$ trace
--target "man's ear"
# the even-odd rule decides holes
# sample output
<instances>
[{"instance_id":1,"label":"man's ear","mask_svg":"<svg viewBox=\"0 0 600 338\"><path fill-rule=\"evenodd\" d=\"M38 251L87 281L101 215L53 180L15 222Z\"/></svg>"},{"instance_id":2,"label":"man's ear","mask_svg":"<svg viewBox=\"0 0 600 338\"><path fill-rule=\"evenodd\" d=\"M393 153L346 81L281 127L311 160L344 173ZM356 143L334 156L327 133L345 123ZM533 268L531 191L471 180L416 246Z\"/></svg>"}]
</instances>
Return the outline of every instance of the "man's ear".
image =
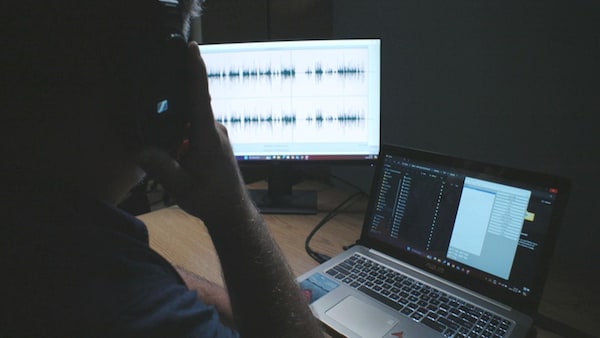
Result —
<instances>
[{"instance_id":1,"label":"man's ear","mask_svg":"<svg viewBox=\"0 0 600 338\"><path fill-rule=\"evenodd\" d=\"M146 68L151 70L145 73L149 78L141 83L138 99L138 124L144 145L158 147L174 155L179 148L186 135L186 128L190 121L186 98L190 92L186 87L187 43L181 34L170 34L163 43L152 50L151 57Z\"/></svg>"}]
</instances>

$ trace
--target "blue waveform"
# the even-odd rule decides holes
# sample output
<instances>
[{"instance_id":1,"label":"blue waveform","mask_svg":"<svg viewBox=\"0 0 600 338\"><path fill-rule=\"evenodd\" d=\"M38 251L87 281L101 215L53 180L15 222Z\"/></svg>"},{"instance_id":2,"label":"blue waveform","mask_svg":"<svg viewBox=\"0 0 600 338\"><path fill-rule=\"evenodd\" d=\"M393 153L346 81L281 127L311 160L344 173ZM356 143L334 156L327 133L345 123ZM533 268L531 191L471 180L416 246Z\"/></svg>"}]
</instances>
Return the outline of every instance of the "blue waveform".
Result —
<instances>
[{"instance_id":1,"label":"blue waveform","mask_svg":"<svg viewBox=\"0 0 600 338\"><path fill-rule=\"evenodd\" d=\"M215 79L251 79L263 77L271 77L292 78L296 77L297 72L295 67L283 67L280 69L270 69L248 68L244 68L224 70L208 70L208 78ZM351 77L352 76L359 76L365 73L364 69L358 66L340 66L333 68L323 68L318 62L312 69L310 68L304 71L304 75L315 75L318 79L324 75Z\"/></svg>"},{"instance_id":2,"label":"blue waveform","mask_svg":"<svg viewBox=\"0 0 600 338\"><path fill-rule=\"evenodd\" d=\"M324 75L352 76L357 76L365 73L365 70L360 67L356 66L340 66L336 68L323 68L320 63L316 63L314 69L307 69L304 73L308 75L315 75L316 77L320 77Z\"/></svg>"},{"instance_id":3,"label":"blue waveform","mask_svg":"<svg viewBox=\"0 0 600 338\"><path fill-rule=\"evenodd\" d=\"M325 121L331 122L334 121L338 121L342 123L350 123L360 121L365 119L364 117L358 114L350 113L339 113L335 115L324 115L322 111L318 111L314 117L307 117L306 120L309 121L316 121L317 123L321 123Z\"/></svg>"},{"instance_id":4,"label":"blue waveform","mask_svg":"<svg viewBox=\"0 0 600 338\"><path fill-rule=\"evenodd\" d=\"M271 116L273 115L263 116L253 115L255 116L243 116L221 117L217 117L214 119L218 122L225 124L230 124L243 123L247 124L256 123L275 123L292 124L296 123L296 115Z\"/></svg>"},{"instance_id":5,"label":"blue waveform","mask_svg":"<svg viewBox=\"0 0 600 338\"><path fill-rule=\"evenodd\" d=\"M248 68L239 69L235 70L220 70L222 71L209 70L207 74L209 78L224 79L229 78L233 79L242 78L247 79L251 78L268 77L275 77L292 78L296 76L296 69L292 67L288 68L284 67L277 70L268 69Z\"/></svg>"},{"instance_id":6,"label":"blue waveform","mask_svg":"<svg viewBox=\"0 0 600 338\"><path fill-rule=\"evenodd\" d=\"M249 124L295 124L298 118L294 115L289 115L275 116L271 115L263 116L256 115L250 116L243 116L236 115L229 117L216 117L215 121L225 124L236 124L240 123ZM325 114L319 111L312 116L305 117L305 120L309 122L315 122L320 125L324 122L338 122L342 124L347 123L356 123L365 120L365 118L359 114L351 113Z\"/></svg>"}]
</instances>

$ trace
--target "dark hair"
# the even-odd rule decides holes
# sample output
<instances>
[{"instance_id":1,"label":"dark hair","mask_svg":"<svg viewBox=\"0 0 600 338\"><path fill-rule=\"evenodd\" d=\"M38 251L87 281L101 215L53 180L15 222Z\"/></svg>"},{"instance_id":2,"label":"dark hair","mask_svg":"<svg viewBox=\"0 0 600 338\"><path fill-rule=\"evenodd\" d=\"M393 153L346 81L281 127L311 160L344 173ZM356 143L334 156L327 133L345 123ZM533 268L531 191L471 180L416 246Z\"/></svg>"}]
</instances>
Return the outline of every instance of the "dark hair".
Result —
<instances>
[{"instance_id":1,"label":"dark hair","mask_svg":"<svg viewBox=\"0 0 600 338\"><path fill-rule=\"evenodd\" d=\"M16 1L4 2L0 7L3 19L0 41L3 50L0 54L0 72L3 78L0 99L4 112L1 119L2 128L10 132L22 133L32 126L42 126L46 123L70 118L86 109L104 110L127 125L134 116L120 113L128 110L131 103L128 99L134 89L136 73L136 61L144 52L144 47L151 43L153 34L157 26L155 11L156 0L112 0L96 1L74 0L53 0L49 1ZM191 17L201 14L198 0L182 0L180 4L183 25L182 30L186 35Z\"/></svg>"},{"instance_id":2,"label":"dark hair","mask_svg":"<svg viewBox=\"0 0 600 338\"><path fill-rule=\"evenodd\" d=\"M126 96L133 74L130 66L143 51L143 46L151 41L149 37L156 28L155 0L95 1L52 0L48 1L12 1L2 5L3 27L0 40L3 48L0 64L4 75L2 101L4 107L10 107L11 111L3 119L12 117L18 119L27 117L37 119L54 118L61 114L77 113L77 109L92 104L102 104L102 98L121 95ZM184 35L188 31L190 19L200 13L200 3L194 0L182 0L180 4ZM97 102L88 102L93 97Z\"/></svg>"}]
</instances>

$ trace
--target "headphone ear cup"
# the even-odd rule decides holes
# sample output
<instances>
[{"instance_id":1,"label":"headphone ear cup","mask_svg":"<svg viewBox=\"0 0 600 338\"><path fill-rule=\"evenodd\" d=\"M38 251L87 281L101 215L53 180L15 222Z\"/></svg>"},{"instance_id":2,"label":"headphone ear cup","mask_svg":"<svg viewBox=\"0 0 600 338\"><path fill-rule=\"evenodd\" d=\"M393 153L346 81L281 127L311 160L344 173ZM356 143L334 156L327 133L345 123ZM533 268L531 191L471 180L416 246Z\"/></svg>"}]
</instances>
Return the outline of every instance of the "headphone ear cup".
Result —
<instances>
[{"instance_id":1,"label":"headphone ear cup","mask_svg":"<svg viewBox=\"0 0 600 338\"><path fill-rule=\"evenodd\" d=\"M157 48L148 61L148 67L144 67L146 70L142 77L140 101L143 106L141 107L142 114L140 123L142 140L144 145L155 146L165 150L174 155L178 150L186 137L186 130L190 119L188 118L185 99L187 93L185 89L186 85L186 74L185 69L187 54L187 42L181 34L170 34L162 46Z\"/></svg>"}]
</instances>

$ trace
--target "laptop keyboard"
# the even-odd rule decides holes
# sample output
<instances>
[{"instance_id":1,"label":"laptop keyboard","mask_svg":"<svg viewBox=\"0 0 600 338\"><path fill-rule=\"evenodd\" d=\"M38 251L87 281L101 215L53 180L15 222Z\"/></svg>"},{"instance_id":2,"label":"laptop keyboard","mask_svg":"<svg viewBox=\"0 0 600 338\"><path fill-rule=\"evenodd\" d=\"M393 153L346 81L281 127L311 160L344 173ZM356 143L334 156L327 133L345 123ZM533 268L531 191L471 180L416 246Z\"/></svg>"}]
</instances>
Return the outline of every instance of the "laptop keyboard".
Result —
<instances>
[{"instance_id":1,"label":"laptop keyboard","mask_svg":"<svg viewBox=\"0 0 600 338\"><path fill-rule=\"evenodd\" d=\"M513 322L437 289L373 261L357 253L342 262L326 271L327 274L347 285L360 291L380 301L412 319L434 329L448 337L485 337L494 338L505 337Z\"/></svg>"}]
</instances>

